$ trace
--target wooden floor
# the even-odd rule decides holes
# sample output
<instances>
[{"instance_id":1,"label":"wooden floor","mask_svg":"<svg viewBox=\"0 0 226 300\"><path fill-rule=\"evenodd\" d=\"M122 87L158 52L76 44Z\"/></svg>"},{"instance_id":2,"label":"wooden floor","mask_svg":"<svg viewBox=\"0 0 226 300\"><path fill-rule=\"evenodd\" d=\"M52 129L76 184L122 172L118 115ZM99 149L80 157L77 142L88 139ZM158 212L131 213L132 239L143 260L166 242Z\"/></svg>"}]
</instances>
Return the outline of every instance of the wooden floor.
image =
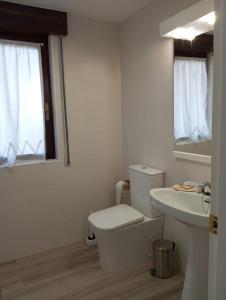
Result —
<instances>
[{"instance_id":1,"label":"wooden floor","mask_svg":"<svg viewBox=\"0 0 226 300\"><path fill-rule=\"evenodd\" d=\"M166 280L161 280L150 276L149 271L144 268L134 271L126 273L106 273L100 266L98 262L97 249L89 248L83 243L79 243L73 245L36 255L21 259L8 263L0 265L0 284L2 296L1 300L10 300L14 299L21 300L110 300L122 300L126 299L133 300L180 300L183 282L183 276L178 273L173 278Z\"/></svg>"}]
</instances>

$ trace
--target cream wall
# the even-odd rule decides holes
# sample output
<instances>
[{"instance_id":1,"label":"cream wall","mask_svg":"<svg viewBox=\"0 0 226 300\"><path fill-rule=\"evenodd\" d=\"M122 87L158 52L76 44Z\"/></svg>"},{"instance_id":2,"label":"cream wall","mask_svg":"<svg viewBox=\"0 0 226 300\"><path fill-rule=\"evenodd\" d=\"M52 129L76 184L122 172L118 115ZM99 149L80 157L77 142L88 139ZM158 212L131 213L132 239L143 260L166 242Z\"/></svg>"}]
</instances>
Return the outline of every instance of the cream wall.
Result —
<instances>
[{"instance_id":1,"label":"cream wall","mask_svg":"<svg viewBox=\"0 0 226 300\"><path fill-rule=\"evenodd\" d=\"M160 22L191 5L198 1L190 0L173 0L169 1L159 0L153 0L150 5L122 24L121 41L122 85L123 131L123 140L124 168L126 173L128 165L139 162L159 168L165 171L166 175L166 186L170 186L175 183L182 182L188 179L202 181L210 179L210 167L173 159L172 151L174 146L173 131L173 46L172 41L160 37L159 32L159 26ZM165 225L165 237L176 241L178 254L177 257L179 267L184 268L187 256L188 240L186 229L184 225L172 219L167 218Z\"/></svg>"},{"instance_id":2,"label":"cream wall","mask_svg":"<svg viewBox=\"0 0 226 300\"><path fill-rule=\"evenodd\" d=\"M69 34L64 40L65 66L65 73L67 100L71 161L71 168L64 167L63 159L63 148L60 95L59 85L56 85L57 133L59 145L59 161L41 165L16 167L11 171L0 168L0 262L2 262L50 249L82 240L86 233L86 222L89 211L106 207L114 200L114 185L122 174L121 115L121 86L120 63L119 30L118 26L88 20L69 17ZM54 78L59 81L58 66L54 65ZM58 60L56 50L54 56L56 64ZM56 47L56 42L53 38L53 48Z\"/></svg>"},{"instance_id":3,"label":"cream wall","mask_svg":"<svg viewBox=\"0 0 226 300\"><path fill-rule=\"evenodd\" d=\"M59 161L42 165L17 167L11 171L0 169L0 262L5 261L82 240L86 234L87 216L89 211L105 207L114 202L114 188L116 181L124 175L128 177L127 168L130 164L142 163L166 170L166 186L189 179L202 181L210 179L210 167L176 160L172 157L173 143L173 104L172 100L173 90L173 54L172 41L159 38L159 23L166 18L196 2L191 0L154 0L150 5L121 25L121 54L122 88L121 84L120 61L120 26L83 19L69 17L69 36L64 39L65 71L71 162L71 168L64 167L63 158L64 153L62 131L60 87L57 83L55 88L57 127L57 137L59 148ZM167 219L165 226L165 237L176 241L178 248L178 264L184 268L188 244L186 228L175 220ZM55 83L59 82L57 42L54 38L52 43L54 67L53 74Z\"/></svg>"}]
</instances>

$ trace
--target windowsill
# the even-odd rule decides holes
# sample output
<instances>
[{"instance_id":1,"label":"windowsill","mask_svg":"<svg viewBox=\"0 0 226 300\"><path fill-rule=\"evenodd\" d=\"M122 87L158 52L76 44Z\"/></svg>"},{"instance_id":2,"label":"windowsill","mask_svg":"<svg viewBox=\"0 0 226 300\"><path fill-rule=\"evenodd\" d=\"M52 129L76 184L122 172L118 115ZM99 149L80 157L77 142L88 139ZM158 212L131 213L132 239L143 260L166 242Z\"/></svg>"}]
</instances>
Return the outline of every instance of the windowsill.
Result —
<instances>
[{"instance_id":1,"label":"windowsill","mask_svg":"<svg viewBox=\"0 0 226 300\"><path fill-rule=\"evenodd\" d=\"M211 156L197 154L185 152L175 151L173 151L173 155L174 157L179 159L191 161L199 163L207 164L210 165L211 163Z\"/></svg>"},{"instance_id":2,"label":"windowsill","mask_svg":"<svg viewBox=\"0 0 226 300\"><path fill-rule=\"evenodd\" d=\"M50 163L52 163L50 164L59 162L59 159L49 159L51 160L46 160L42 161L34 160L24 161L18 162L11 168L18 167L28 166L39 165L45 165ZM0 168L9 168L6 165L2 164L1 166L0 164Z\"/></svg>"}]
</instances>

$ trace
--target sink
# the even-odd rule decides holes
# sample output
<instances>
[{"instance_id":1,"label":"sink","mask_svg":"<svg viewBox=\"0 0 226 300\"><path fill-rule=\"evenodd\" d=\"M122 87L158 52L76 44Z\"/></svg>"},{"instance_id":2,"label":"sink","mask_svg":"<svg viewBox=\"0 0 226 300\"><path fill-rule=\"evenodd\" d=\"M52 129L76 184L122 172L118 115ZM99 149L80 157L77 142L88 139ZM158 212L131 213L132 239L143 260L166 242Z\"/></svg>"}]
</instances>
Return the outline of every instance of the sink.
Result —
<instances>
[{"instance_id":1,"label":"sink","mask_svg":"<svg viewBox=\"0 0 226 300\"><path fill-rule=\"evenodd\" d=\"M184 286L182 296L182 300L206 300L208 297L208 271L209 243L208 224L209 220L210 204L204 200L209 200L207 196L194 192L180 192L176 191L171 188L161 188L159 189L152 189L150 192L152 204L167 215L168 215L187 225L187 229L188 233L187 238L189 241L189 249Z\"/></svg>"},{"instance_id":2,"label":"sink","mask_svg":"<svg viewBox=\"0 0 226 300\"><path fill-rule=\"evenodd\" d=\"M153 206L154 205L165 213L189 225L194 225L208 228L209 215L210 205L203 201L203 195L198 193L190 192L180 192L176 191L171 188L163 188L159 189L155 189L151 190L150 194L151 194Z\"/></svg>"}]
</instances>

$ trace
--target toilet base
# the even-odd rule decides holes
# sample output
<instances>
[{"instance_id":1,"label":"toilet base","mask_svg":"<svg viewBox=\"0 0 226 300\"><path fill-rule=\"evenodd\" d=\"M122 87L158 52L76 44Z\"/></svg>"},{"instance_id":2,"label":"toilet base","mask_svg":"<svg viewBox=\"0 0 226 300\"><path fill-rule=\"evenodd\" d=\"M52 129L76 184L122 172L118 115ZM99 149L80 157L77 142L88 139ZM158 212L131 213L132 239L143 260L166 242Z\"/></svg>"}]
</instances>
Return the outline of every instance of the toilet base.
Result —
<instances>
[{"instance_id":1,"label":"toilet base","mask_svg":"<svg viewBox=\"0 0 226 300\"><path fill-rule=\"evenodd\" d=\"M151 263L153 249L153 242L157 239L161 238L162 234L163 217L155 218L150 218L146 217L142 223L135 224L119 230L113 231L105 231L94 228L94 231L97 239L98 251L99 255L100 263L104 270L111 272L125 272L139 267L146 264L150 265Z\"/></svg>"}]
</instances>

